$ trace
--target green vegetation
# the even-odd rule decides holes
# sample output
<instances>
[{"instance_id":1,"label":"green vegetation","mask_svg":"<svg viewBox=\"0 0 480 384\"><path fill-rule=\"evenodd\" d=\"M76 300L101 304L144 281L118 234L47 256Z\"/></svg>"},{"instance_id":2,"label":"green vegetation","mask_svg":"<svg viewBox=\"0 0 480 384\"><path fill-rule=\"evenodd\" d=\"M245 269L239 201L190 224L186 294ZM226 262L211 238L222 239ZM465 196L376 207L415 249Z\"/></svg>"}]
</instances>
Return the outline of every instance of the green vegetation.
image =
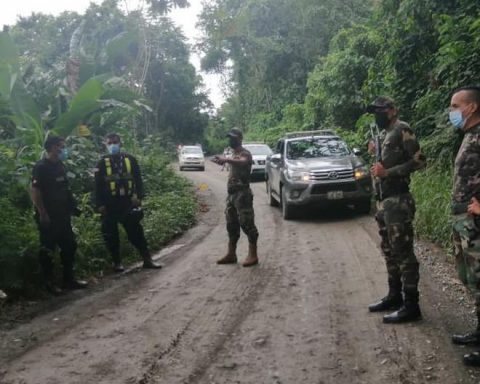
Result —
<instances>
[{"instance_id":1,"label":"green vegetation","mask_svg":"<svg viewBox=\"0 0 480 384\"><path fill-rule=\"evenodd\" d=\"M352 145L363 148L369 134L365 126L369 120L364 114L365 106L379 95L389 95L397 100L401 113L401 118L412 125L421 141L428 158L428 169L413 177L413 190L418 202L417 232L445 246L450 247L449 206L453 160L461 139L448 124L446 112L452 90L457 87L478 82L480 67L478 58L480 18L479 2L462 0L432 1L397 0L353 1L330 0L321 2L310 0L295 1L259 0L214 0L204 11L202 17L204 61L203 65L206 70L221 72L230 66L232 94L207 129L207 141L214 147L226 128L235 125L247 130L247 137L272 143L286 131L322 128L338 129Z\"/></svg>"},{"instance_id":2,"label":"green vegetation","mask_svg":"<svg viewBox=\"0 0 480 384\"><path fill-rule=\"evenodd\" d=\"M101 237L99 216L92 210L90 197L93 186L93 170L103 151L101 142L105 132L118 131L124 139L125 149L137 157L142 168L147 196L144 202L146 214L143 224L152 249L156 250L195 222L197 205L191 185L174 174L169 165L176 141L201 140L209 118L205 112L210 103L201 89L202 85L189 59L189 49L184 37L166 15L173 6L188 6L185 0L148 0L143 11L121 12L117 0L106 0L101 5L91 4L85 15L66 12L57 17L35 14L18 20L16 24L0 33L0 208L2 212L0 223L0 289L23 295L35 295L41 285L41 276L37 260L38 236L29 195L30 178L33 165L43 154L42 144L48 134L66 135L70 155L66 163L69 179L83 214L72 220L78 243L77 271L80 276L101 275L110 268L110 261ZM139 259L122 237L122 249L125 262Z\"/></svg>"}]
</instances>

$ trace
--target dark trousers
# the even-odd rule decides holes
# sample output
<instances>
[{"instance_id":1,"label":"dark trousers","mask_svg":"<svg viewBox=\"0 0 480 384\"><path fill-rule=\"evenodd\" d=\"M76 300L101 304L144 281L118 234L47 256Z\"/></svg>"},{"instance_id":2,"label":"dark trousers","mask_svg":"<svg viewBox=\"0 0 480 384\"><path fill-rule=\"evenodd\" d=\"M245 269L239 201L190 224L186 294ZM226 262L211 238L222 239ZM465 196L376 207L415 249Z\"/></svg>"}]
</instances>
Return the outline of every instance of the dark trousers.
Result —
<instances>
[{"instance_id":1,"label":"dark trousers","mask_svg":"<svg viewBox=\"0 0 480 384\"><path fill-rule=\"evenodd\" d=\"M39 261L46 279L52 282L54 269L53 260L53 254L57 246L60 248L60 253L63 270L63 278L65 282L71 282L74 278L74 264L77 245L71 225L70 217L55 218L51 216L51 223L47 226L41 225L37 220L40 236L40 243L41 247L39 253Z\"/></svg>"},{"instance_id":2,"label":"dark trousers","mask_svg":"<svg viewBox=\"0 0 480 384\"><path fill-rule=\"evenodd\" d=\"M139 221L130 215L124 214L107 213L102 220L102 233L107 247L112 257L114 263L121 263L120 254L120 246L118 226L120 223L124 227L129 241L131 242L144 258L149 255L147 242L145 238L143 228Z\"/></svg>"}]
</instances>

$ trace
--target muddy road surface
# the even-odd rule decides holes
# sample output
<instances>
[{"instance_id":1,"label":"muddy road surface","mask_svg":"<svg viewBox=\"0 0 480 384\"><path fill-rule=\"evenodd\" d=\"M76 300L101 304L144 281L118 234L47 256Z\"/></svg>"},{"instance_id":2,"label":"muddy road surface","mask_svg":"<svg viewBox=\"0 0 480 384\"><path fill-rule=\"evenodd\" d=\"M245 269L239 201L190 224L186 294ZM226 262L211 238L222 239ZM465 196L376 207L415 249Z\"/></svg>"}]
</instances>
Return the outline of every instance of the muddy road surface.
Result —
<instances>
[{"instance_id":1,"label":"muddy road surface","mask_svg":"<svg viewBox=\"0 0 480 384\"><path fill-rule=\"evenodd\" d=\"M470 350L450 345L450 332L467 330L472 324L470 299L456 283L451 270L426 249L422 262L422 291L421 302L424 318L420 323L402 325L383 325L381 314L369 314L366 306L386 293L386 273L379 249L375 223L372 217L358 214L348 209L337 209L306 213L302 219L283 222L279 209L268 207L263 182L254 184L256 219L260 234L259 247L260 265L247 269L240 266L216 266L215 261L225 253L227 240L223 215L226 175L215 164L208 164L206 172L183 172L196 185L201 199L208 208L200 217L198 225L158 255L166 267L160 271L136 271L104 281L86 292L74 293L57 305L26 323L0 331L0 383L5 384L116 384L193 383L206 384L255 383L290 384L479 383L479 373L462 366L461 356ZM239 245L240 262L247 254L247 241L243 235Z\"/></svg>"}]
</instances>

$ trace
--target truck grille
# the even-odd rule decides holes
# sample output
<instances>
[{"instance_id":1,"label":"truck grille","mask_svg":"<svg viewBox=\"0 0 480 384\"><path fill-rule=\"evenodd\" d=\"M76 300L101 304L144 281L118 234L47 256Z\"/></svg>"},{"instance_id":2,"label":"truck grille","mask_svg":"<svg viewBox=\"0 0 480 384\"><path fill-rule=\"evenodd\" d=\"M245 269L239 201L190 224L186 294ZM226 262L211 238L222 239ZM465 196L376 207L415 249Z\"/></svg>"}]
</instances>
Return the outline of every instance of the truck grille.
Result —
<instances>
[{"instance_id":1,"label":"truck grille","mask_svg":"<svg viewBox=\"0 0 480 384\"><path fill-rule=\"evenodd\" d=\"M354 173L352 169L344 169L340 170L318 171L310 171L310 181L333 181L338 180L351 179L354 177Z\"/></svg>"},{"instance_id":2,"label":"truck grille","mask_svg":"<svg viewBox=\"0 0 480 384\"><path fill-rule=\"evenodd\" d=\"M350 192L354 192L357 190L357 186L355 182L346 182L342 183L329 183L314 185L312 188L311 193L314 194L325 194L329 192L336 191Z\"/></svg>"}]
</instances>

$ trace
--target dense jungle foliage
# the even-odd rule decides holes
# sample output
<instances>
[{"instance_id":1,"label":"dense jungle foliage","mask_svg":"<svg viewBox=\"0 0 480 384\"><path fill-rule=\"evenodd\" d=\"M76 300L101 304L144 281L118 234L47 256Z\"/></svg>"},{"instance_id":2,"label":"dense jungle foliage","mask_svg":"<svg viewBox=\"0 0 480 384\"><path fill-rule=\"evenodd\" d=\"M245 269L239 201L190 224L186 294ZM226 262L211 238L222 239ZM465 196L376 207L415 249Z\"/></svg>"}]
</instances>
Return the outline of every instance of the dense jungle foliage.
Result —
<instances>
[{"instance_id":1,"label":"dense jungle foliage","mask_svg":"<svg viewBox=\"0 0 480 384\"><path fill-rule=\"evenodd\" d=\"M137 156L142 169L147 195L144 204L146 216L143 222L151 248L157 249L194 222L197 208L191 185L174 174L168 165L174 152L174 143L184 140L200 141L208 122L206 111L211 105L202 89L201 79L189 61L190 50L181 31L175 27L167 14L174 7L184 7L189 4L184 0L148 0L145 8L127 12L121 10L117 0L106 0L100 5L91 4L84 15L66 11L57 17L38 14L19 18L16 24L0 33L0 210L0 288L10 293L35 294L41 286L41 277L37 260L38 241L29 194L30 177L33 165L43 154L43 143L47 134L58 134L67 137L69 159L65 162L72 187L83 213L73 223L79 246L77 254L77 273L81 276L101 275L110 268L110 261L101 238L99 218L91 206L93 169L104 150L101 140L105 133L115 131L123 135L125 150ZM126 262L139 258L122 238L122 248Z\"/></svg>"},{"instance_id":2,"label":"dense jungle foliage","mask_svg":"<svg viewBox=\"0 0 480 384\"><path fill-rule=\"evenodd\" d=\"M413 190L417 200L417 232L448 247L450 239L449 206L452 162L461 139L448 124L446 111L452 90L460 86L479 83L480 1L453 0L437 1L392 0L364 1L328 0L320 2L313 0L211 0L200 18L204 36L200 45L204 52L203 66L206 70L230 73L232 93L215 118L210 122L206 135L210 146L217 149L225 129L235 124L248 131L248 138L272 143L286 131L305 130L320 128L337 128L354 145L363 147L369 135L365 125L371 120L364 114L365 106L378 95L389 95L398 102L402 119L410 123L420 138L429 162L428 170L414 175Z\"/></svg>"},{"instance_id":3,"label":"dense jungle foliage","mask_svg":"<svg viewBox=\"0 0 480 384\"><path fill-rule=\"evenodd\" d=\"M42 155L42 143L48 133L67 135L71 154L67 164L71 181L84 213L74 221L79 241L78 268L82 274L98 274L106 270L109 262L99 235L98 220L89 203L93 168L102 151L101 138L108 131L118 131L123 134L127 150L138 156L142 165L149 195L145 203L148 209L145 225L150 242L157 247L193 222L195 215L195 205L189 185L174 175L167 165L175 142L206 142L210 152L221 152L225 144L224 133L233 126L243 127L249 140L262 140L272 144L286 131L335 128L354 146L364 147L369 135L367 127L372 118L364 114L365 106L378 95L389 95L397 100L402 119L410 123L419 137L428 159L428 168L413 177L413 189L417 202L417 233L448 247L450 243L449 206L452 162L461 139L448 124L446 112L452 90L459 86L478 83L480 72L480 2L462 0L426 1L402 0L205 0L198 26L203 33L195 49L203 53L202 66L205 71L227 75L231 93L216 115L208 116L211 105L202 87L201 79L189 61L190 49L182 33L167 16L174 7L188 7L187 0L147 0L143 9L124 11L117 0L106 0L100 5L92 4L84 15L68 11L56 17L38 14L19 19L16 24L0 33L0 218L0 289L22 292L35 290L39 283L39 273L35 255L38 243L28 191L32 166Z\"/></svg>"}]
</instances>

